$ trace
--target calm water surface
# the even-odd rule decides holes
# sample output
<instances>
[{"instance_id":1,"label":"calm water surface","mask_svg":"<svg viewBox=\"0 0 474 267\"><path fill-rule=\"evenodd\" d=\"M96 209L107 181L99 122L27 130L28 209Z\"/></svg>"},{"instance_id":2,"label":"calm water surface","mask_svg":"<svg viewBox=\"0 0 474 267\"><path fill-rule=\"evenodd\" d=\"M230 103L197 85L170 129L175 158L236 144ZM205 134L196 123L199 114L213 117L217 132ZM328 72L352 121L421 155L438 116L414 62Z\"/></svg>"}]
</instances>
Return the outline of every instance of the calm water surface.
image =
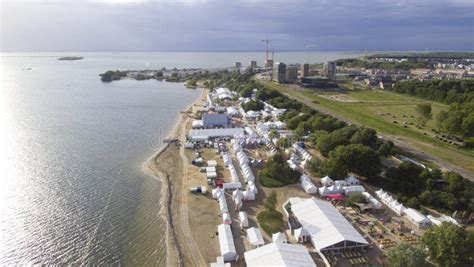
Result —
<instances>
[{"instance_id":1,"label":"calm water surface","mask_svg":"<svg viewBox=\"0 0 474 267\"><path fill-rule=\"evenodd\" d=\"M101 84L98 74L110 69L142 69L198 67L210 68L231 66L235 60L246 64L251 60L262 61L263 53L59 53L0 53L0 247L0 265L35 264L147 264L162 265L164 261L164 222L160 215L160 182L141 173L141 164L157 147L156 141L150 147L150 141L161 129L165 134L173 125L179 112L200 95L201 91L185 89L183 85L154 81L123 81ZM359 56L355 53L303 53L279 53L275 59L288 63L315 62ZM57 56L77 55L86 57L80 61L56 61Z\"/></svg>"}]
</instances>

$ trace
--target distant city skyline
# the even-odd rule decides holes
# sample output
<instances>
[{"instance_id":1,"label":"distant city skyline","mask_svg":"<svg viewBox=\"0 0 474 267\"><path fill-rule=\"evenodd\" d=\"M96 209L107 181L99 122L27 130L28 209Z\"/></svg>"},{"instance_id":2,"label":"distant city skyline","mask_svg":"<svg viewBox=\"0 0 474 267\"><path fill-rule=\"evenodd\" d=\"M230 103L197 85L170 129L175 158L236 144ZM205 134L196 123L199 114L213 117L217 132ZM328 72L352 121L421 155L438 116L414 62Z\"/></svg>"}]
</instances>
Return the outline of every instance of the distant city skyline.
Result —
<instances>
[{"instance_id":1,"label":"distant city skyline","mask_svg":"<svg viewBox=\"0 0 474 267\"><path fill-rule=\"evenodd\" d=\"M260 40L267 37L274 40L270 46L277 51L447 51L472 51L474 47L474 1L460 0L419 0L385 1L377 0L343 1L338 2L325 0L266 1L252 0L238 1L172 0L150 1L145 0L61 1L10 1L0 0L0 51L188 51L192 52L207 51L262 51L266 45Z\"/></svg>"}]
</instances>

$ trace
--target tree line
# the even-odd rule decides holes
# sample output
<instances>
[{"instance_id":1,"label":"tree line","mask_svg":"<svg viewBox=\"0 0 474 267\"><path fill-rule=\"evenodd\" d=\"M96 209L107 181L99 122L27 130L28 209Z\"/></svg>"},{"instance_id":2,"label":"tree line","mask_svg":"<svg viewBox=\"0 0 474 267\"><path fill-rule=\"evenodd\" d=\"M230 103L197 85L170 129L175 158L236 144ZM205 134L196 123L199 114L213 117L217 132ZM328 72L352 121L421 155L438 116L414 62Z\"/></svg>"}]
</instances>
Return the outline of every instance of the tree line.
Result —
<instances>
[{"instance_id":1,"label":"tree line","mask_svg":"<svg viewBox=\"0 0 474 267\"><path fill-rule=\"evenodd\" d=\"M432 68L432 64L428 61L409 61L397 62L379 61L359 59L343 59L336 62L337 66L349 68L355 68L378 69L384 69L395 70L393 69L408 70L418 68Z\"/></svg>"}]
</instances>

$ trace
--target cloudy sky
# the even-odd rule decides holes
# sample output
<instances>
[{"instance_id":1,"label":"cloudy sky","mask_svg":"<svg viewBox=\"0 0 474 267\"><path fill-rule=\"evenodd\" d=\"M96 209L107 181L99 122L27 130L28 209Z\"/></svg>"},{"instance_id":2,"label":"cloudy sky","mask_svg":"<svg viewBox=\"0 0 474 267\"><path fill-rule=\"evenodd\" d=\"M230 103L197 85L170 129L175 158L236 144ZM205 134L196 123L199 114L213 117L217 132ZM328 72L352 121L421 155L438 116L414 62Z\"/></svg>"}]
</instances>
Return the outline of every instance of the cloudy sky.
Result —
<instances>
[{"instance_id":1,"label":"cloudy sky","mask_svg":"<svg viewBox=\"0 0 474 267\"><path fill-rule=\"evenodd\" d=\"M264 47L261 39L267 36L273 40L275 50L304 50L307 44L318 45L312 50L459 50L474 51L474 0L275 0L266 1L260 0L114 0L90 1L79 0L49 1L16 1L0 0L0 51L49 51L70 50L87 51L91 50L112 51L215 51L260 50Z\"/></svg>"}]
</instances>

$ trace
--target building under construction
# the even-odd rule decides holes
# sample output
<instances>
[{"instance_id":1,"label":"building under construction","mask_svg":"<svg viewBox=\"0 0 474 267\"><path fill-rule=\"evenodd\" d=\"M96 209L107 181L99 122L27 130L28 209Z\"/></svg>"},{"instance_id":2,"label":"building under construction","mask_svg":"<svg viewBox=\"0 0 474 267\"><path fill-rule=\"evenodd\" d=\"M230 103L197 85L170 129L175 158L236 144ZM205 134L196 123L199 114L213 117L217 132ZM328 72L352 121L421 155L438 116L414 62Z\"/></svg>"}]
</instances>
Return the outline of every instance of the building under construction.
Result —
<instances>
[{"instance_id":1,"label":"building under construction","mask_svg":"<svg viewBox=\"0 0 474 267\"><path fill-rule=\"evenodd\" d=\"M275 62L273 68L273 73L272 77L273 81L280 83L282 83L286 82L286 64L285 64L281 62Z\"/></svg>"}]
</instances>

